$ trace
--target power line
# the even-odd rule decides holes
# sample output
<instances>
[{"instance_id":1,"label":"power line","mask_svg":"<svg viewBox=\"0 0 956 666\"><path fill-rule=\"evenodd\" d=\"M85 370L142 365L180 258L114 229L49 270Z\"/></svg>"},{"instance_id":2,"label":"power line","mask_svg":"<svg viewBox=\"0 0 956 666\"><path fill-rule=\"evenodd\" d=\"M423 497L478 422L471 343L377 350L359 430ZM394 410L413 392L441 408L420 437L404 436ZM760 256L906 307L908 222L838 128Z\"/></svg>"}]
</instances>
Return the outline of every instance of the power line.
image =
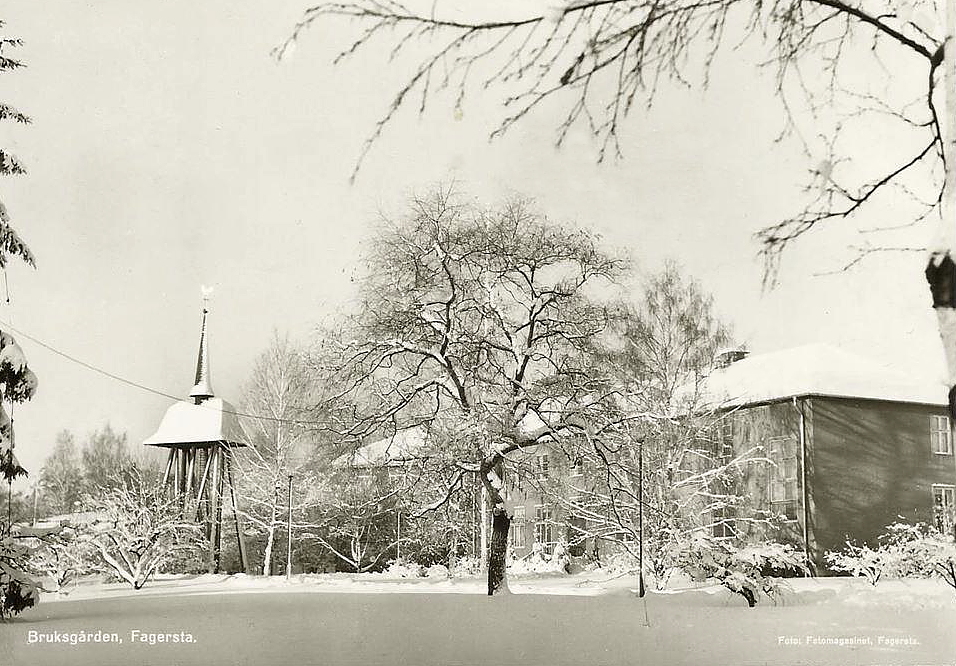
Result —
<instances>
[{"instance_id":1,"label":"power line","mask_svg":"<svg viewBox=\"0 0 956 666\"><path fill-rule=\"evenodd\" d=\"M177 401L182 401L182 398L150 387L125 378L93 365L67 353L37 338L5 321L0 320L0 325L12 331L23 338L27 339L51 352L85 368L114 380L149 393ZM322 422L305 420L291 419L246 413L233 410L221 409L215 409L200 402L199 406L226 414L281 423L286 423L298 425L322 425Z\"/></svg>"}]
</instances>

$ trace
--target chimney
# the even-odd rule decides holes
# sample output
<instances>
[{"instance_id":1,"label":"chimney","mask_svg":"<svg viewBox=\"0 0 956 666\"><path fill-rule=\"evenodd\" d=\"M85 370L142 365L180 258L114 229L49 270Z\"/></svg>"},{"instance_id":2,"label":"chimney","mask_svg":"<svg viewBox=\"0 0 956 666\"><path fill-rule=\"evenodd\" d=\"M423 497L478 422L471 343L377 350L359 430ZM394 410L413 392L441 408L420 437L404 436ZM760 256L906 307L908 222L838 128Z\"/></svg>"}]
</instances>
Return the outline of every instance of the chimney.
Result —
<instances>
[{"instance_id":1,"label":"chimney","mask_svg":"<svg viewBox=\"0 0 956 666\"><path fill-rule=\"evenodd\" d=\"M715 357L714 362L715 369L721 369L726 368L732 364L745 358L749 355L749 351L742 349L726 349L718 352Z\"/></svg>"}]
</instances>

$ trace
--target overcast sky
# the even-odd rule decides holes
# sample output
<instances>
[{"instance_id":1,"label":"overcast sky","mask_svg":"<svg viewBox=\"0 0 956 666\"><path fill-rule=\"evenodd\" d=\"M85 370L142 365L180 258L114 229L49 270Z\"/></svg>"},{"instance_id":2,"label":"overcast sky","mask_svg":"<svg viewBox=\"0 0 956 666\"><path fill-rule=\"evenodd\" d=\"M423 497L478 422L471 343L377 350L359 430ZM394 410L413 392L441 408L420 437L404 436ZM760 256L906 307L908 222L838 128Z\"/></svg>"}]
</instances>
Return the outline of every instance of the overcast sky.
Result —
<instances>
[{"instance_id":1,"label":"overcast sky","mask_svg":"<svg viewBox=\"0 0 956 666\"><path fill-rule=\"evenodd\" d=\"M3 75L4 99L35 119L26 129L0 124L1 137L30 169L27 177L3 179L0 189L17 228L39 258L37 271L16 265L8 271L11 300L1 318L46 343L109 372L166 393L185 396L191 387L198 341L201 284L215 285L210 324L213 385L219 396L236 401L252 362L276 330L302 337L326 317L349 306L360 247L379 211L400 214L408 194L454 179L460 192L490 204L516 193L532 197L549 217L593 227L613 246L628 248L642 271L654 271L669 257L677 260L710 291L740 340L756 352L827 341L918 375L943 377L942 354L921 273L922 255L890 254L868 261L849 273L818 275L839 267L854 236L838 228L815 234L788 251L777 289L763 294L754 231L797 208L808 161L794 141L773 142L783 124L770 77L724 55L709 91L669 88L649 113L635 112L627 122L624 161L598 165L589 138L577 132L559 152L552 146L561 104L544 108L498 141L486 140L498 120L500 98L491 92L472 98L458 119L451 98L438 98L423 118L409 110L399 116L370 154L354 186L347 181L363 142L400 80L377 59L364 58L333 69L329 63L338 34L310 31L289 59L279 63L270 57L304 7L302 0L244 1L10 0L3 5L7 33L23 38L26 70ZM136 445L154 430L170 401L92 372L20 337L41 385L34 401L16 408L17 454L35 478L58 430L67 428L82 436L109 421Z\"/></svg>"}]
</instances>

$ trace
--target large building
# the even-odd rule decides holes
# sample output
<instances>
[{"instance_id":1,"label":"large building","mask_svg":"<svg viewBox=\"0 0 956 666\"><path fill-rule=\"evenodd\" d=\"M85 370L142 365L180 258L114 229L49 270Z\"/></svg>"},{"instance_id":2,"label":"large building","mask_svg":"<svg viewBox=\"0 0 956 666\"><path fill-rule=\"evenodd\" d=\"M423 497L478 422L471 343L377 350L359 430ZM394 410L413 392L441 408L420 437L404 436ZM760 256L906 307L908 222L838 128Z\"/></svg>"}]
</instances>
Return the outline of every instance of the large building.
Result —
<instances>
[{"instance_id":1,"label":"large building","mask_svg":"<svg viewBox=\"0 0 956 666\"><path fill-rule=\"evenodd\" d=\"M805 550L808 560L819 567L827 550L840 550L848 539L873 545L889 524L899 521L929 523L941 530L952 531L956 489L956 463L946 387L900 375L850 353L825 345L812 345L767 354L731 357L732 362L712 372L703 389L711 407L724 413L722 437L726 456L759 449L766 462L751 464L740 478L738 492L747 502L735 510L738 517L765 512L784 518L777 540L789 541ZM752 528L738 520L738 529L744 537Z\"/></svg>"},{"instance_id":2,"label":"large building","mask_svg":"<svg viewBox=\"0 0 956 666\"><path fill-rule=\"evenodd\" d=\"M956 462L946 387L900 375L855 355L827 345L811 345L765 354L729 353L694 392L695 402L719 431L707 439L725 459L748 458L732 487L717 489L741 498L741 502L721 516L715 535L788 542L804 551L808 561L821 572L826 551L842 549L848 539L874 545L887 526L895 521L923 522L951 532L956 501ZM575 515L576 500L590 482L594 470L586 469L587 460L571 458L564 449L544 444L510 455L505 490L514 515L509 544L512 557L525 557L535 552L549 553L561 542L573 555L594 557L616 548L615 541L635 536L622 533L608 540L591 522ZM351 466L398 472L428 451L423 430L413 430L364 446L347 460ZM478 538L480 502L474 502L461 518L476 527L475 551L481 552Z\"/></svg>"}]
</instances>

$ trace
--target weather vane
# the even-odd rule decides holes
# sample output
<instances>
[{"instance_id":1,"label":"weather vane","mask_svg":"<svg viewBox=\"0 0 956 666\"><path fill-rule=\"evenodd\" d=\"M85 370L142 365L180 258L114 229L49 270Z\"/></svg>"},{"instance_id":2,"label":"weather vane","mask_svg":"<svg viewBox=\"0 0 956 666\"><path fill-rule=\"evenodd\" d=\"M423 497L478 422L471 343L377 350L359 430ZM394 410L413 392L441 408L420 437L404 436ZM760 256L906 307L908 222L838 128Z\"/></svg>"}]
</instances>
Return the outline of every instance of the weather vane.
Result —
<instances>
[{"instance_id":1,"label":"weather vane","mask_svg":"<svg viewBox=\"0 0 956 666\"><path fill-rule=\"evenodd\" d=\"M212 296L214 291L214 287L203 285L201 287L201 291L203 302L203 311L208 313L208 303Z\"/></svg>"}]
</instances>

